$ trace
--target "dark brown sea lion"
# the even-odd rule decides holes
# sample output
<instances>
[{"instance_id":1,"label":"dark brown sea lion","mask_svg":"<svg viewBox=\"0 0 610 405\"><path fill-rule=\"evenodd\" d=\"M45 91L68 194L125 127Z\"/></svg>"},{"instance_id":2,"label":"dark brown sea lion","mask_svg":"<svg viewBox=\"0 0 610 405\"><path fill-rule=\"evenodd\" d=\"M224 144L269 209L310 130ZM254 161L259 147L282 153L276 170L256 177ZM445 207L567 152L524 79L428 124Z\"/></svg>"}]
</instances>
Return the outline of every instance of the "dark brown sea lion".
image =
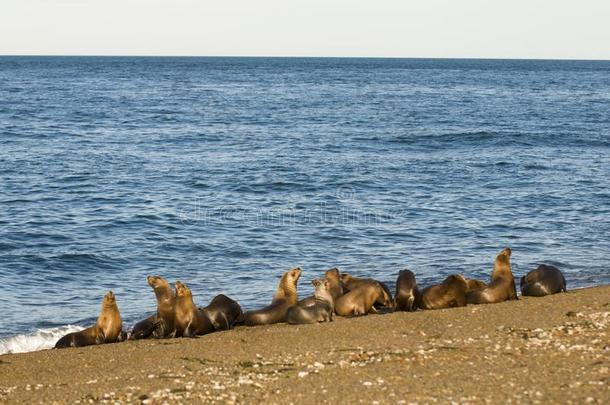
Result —
<instances>
[{"instance_id":1,"label":"dark brown sea lion","mask_svg":"<svg viewBox=\"0 0 610 405\"><path fill-rule=\"evenodd\" d=\"M240 323L244 321L244 315L241 307L238 302L222 294L221 294L214 297L208 306L200 309L214 325L215 330L230 330L236 323Z\"/></svg>"},{"instance_id":2,"label":"dark brown sea lion","mask_svg":"<svg viewBox=\"0 0 610 405\"><path fill-rule=\"evenodd\" d=\"M174 337L176 333L175 322L175 303L176 299L175 292L171 287L165 278L158 276L148 276L147 279L149 285L153 288L157 301L157 312L155 316L155 327L151 336L158 338L169 338Z\"/></svg>"},{"instance_id":3,"label":"dark brown sea lion","mask_svg":"<svg viewBox=\"0 0 610 405\"><path fill-rule=\"evenodd\" d=\"M337 268L331 268L325 272L324 278L329 282L330 288L330 294L335 302L343 293L343 289L340 272ZM306 298L299 301L298 304L300 306L310 306L315 305L316 301L315 296L311 296Z\"/></svg>"},{"instance_id":4,"label":"dark brown sea lion","mask_svg":"<svg viewBox=\"0 0 610 405\"><path fill-rule=\"evenodd\" d=\"M447 308L466 306L466 294L468 290L467 280L462 275L454 274L447 277L441 284L429 286L423 289L420 294L418 305L421 309L429 310Z\"/></svg>"},{"instance_id":5,"label":"dark brown sea lion","mask_svg":"<svg viewBox=\"0 0 610 405\"><path fill-rule=\"evenodd\" d=\"M111 290L104 297L102 305L102 309L95 325L78 332L69 333L58 340L54 348L78 347L83 346L117 342L122 337L122 319L116 301L115 296Z\"/></svg>"},{"instance_id":6,"label":"dark brown sea lion","mask_svg":"<svg viewBox=\"0 0 610 405\"><path fill-rule=\"evenodd\" d=\"M566 281L561 271L555 267L550 265L541 264L536 269L531 271L526 275L521 278L520 285L521 292L523 296L534 296L539 297L560 292L566 292Z\"/></svg>"},{"instance_id":7,"label":"dark brown sea lion","mask_svg":"<svg viewBox=\"0 0 610 405\"><path fill-rule=\"evenodd\" d=\"M296 304L298 300L297 291L297 283L302 273L301 269L297 267L292 269L284 274L281 278L277 289L273 299L271 305L258 310L248 311L244 314L244 322L247 326L271 324L285 321L286 313L288 308Z\"/></svg>"},{"instance_id":8,"label":"dark brown sea lion","mask_svg":"<svg viewBox=\"0 0 610 405\"><path fill-rule=\"evenodd\" d=\"M361 278L355 277L347 273L341 273L341 279L343 287L344 293L346 293L365 284L370 283L378 283L384 290L389 297L392 297L392 293L386 284L377 280L370 278ZM383 307L378 302L373 305L377 308ZM393 307L393 300L391 306L389 307Z\"/></svg>"},{"instance_id":9,"label":"dark brown sea lion","mask_svg":"<svg viewBox=\"0 0 610 405\"><path fill-rule=\"evenodd\" d=\"M381 283L375 281L363 283L340 297L335 304L335 313L342 316L351 316L364 315L368 313L378 313L373 304L378 304L385 307L393 307L393 303L391 295L386 292Z\"/></svg>"},{"instance_id":10,"label":"dark brown sea lion","mask_svg":"<svg viewBox=\"0 0 610 405\"><path fill-rule=\"evenodd\" d=\"M333 320L334 306L334 301L332 293L333 284L328 280L324 278L315 280L311 283L315 286L315 294L314 292L315 301L314 305L305 307L298 305L293 306L288 309L286 317L286 321L291 324L308 324L320 322L328 322Z\"/></svg>"},{"instance_id":11,"label":"dark brown sea lion","mask_svg":"<svg viewBox=\"0 0 610 405\"><path fill-rule=\"evenodd\" d=\"M476 279L466 279L468 287L468 292L480 289L487 287L487 283L484 282Z\"/></svg>"},{"instance_id":12,"label":"dark brown sea lion","mask_svg":"<svg viewBox=\"0 0 610 405\"><path fill-rule=\"evenodd\" d=\"M474 304L497 303L509 300L516 300L517 296L515 284L511 269L510 258L512 252L510 248L505 248L496 257L490 283L484 288L478 290L472 291L467 294L467 304Z\"/></svg>"},{"instance_id":13,"label":"dark brown sea lion","mask_svg":"<svg viewBox=\"0 0 610 405\"><path fill-rule=\"evenodd\" d=\"M175 337L192 337L213 332L215 328L213 324L203 312L198 309L194 303L191 290L183 283L178 281L175 283L176 295L174 309L175 317L174 319L176 331Z\"/></svg>"},{"instance_id":14,"label":"dark brown sea lion","mask_svg":"<svg viewBox=\"0 0 610 405\"><path fill-rule=\"evenodd\" d=\"M407 311L415 311L417 308L417 300L419 293L415 278L413 272L407 269L405 269L400 271L396 282L395 307L396 310Z\"/></svg>"}]
</instances>

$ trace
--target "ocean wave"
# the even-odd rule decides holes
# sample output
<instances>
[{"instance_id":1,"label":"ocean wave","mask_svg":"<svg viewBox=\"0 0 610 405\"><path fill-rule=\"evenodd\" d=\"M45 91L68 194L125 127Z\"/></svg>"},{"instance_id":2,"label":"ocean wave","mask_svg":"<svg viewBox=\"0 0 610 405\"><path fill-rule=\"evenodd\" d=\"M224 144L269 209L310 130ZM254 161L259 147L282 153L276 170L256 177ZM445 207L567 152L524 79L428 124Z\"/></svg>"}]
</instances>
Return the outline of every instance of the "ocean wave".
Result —
<instances>
[{"instance_id":1,"label":"ocean wave","mask_svg":"<svg viewBox=\"0 0 610 405\"><path fill-rule=\"evenodd\" d=\"M45 329L38 329L34 334L22 334L10 337L4 339L0 339L0 354L21 353L36 351L53 348L58 339L69 333L81 331L84 328L74 325L65 325L63 326Z\"/></svg>"}]
</instances>

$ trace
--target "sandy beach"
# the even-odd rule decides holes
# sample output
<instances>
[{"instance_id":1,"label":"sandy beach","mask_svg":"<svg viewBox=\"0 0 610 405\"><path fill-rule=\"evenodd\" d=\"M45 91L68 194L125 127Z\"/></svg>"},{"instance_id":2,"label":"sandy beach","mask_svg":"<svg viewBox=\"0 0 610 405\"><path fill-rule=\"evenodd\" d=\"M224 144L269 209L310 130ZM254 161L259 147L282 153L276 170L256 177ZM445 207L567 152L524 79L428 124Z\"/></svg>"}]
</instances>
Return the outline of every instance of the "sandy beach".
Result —
<instances>
[{"instance_id":1,"label":"sandy beach","mask_svg":"<svg viewBox=\"0 0 610 405\"><path fill-rule=\"evenodd\" d=\"M0 356L0 403L202 403L367 403L371 404L444 403L610 403L610 286L605 285L542 298L524 298L519 301L434 311L401 312L348 319L340 318L331 323L302 326L282 324L265 327L242 327L193 339L148 340L79 348Z\"/></svg>"}]
</instances>

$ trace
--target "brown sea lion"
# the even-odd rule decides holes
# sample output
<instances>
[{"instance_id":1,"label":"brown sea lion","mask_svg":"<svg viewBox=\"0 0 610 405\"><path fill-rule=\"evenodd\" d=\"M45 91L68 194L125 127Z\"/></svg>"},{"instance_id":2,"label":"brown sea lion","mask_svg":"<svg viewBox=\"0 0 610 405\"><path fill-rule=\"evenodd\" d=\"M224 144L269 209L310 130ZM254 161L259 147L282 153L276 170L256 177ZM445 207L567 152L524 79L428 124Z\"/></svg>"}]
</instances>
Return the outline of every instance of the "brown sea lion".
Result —
<instances>
[{"instance_id":1,"label":"brown sea lion","mask_svg":"<svg viewBox=\"0 0 610 405\"><path fill-rule=\"evenodd\" d=\"M335 304L335 313L341 316L351 316L364 315L368 313L378 313L373 304L378 304L385 307L392 307L393 303L392 298L379 282L367 282L360 285L340 297Z\"/></svg>"},{"instance_id":2,"label":"brown sea lion","mask_svg":"<svg viewBox=\"0 0 610 405\"><path fill-rule=\"evenodd\" d=\"M325 272L324 278L329 282L330 288L330 292L335 302L343 293L343 289L340 272L337 268L331 268ZM315 295L303 299L298 302L298 306L311 306L316 304L316 300Z\"/></svg>"},{"instance_id":3,"label":"brown sea lion","mask_svg":"<svg viewBox=\"0 0 610 405\"><path fill-rule=\"evenodd\" d=\"M392 297L392 293L386 284L377 280L370 278L361 278L355 277L347 273L341 273L341 279L343 287L344 293L346 293L365 284L370 283L379 283L384 290L388 296ZM378 302L373 305L377 308L383 307ZM393 300L391 306L389 307L393 307Z\"/></svg>"},{"instance_id":4,"label":"brown sea lion","mask_svg":"<svg viewBox=\"0 0 610 405\"><path fill-rule=\"evenodd\" d=\"M212 323L214 326L215 330L229 330L237 323L243 322L244 316L241 307L238 302L222 294L221 294L214 297L208 306L200 309Z\"/></svg>"},{"instance_id":5,"label":"brown sea lion","mask_svg":"<svg viewBox=\"0 0 610 405\"><path fill-rule=\"evenodd\" d=\"M467 294L467 304L474 304L497 303L509 300L516 300L517 296L515 284L511 270L510 257L512 252L510 248L505 248L496 257L490 283L484 288L478 290L472 291Z\"/></svg>"},{"instance_id":6,"label":"brown sea lion","mask_svg":"<svg viewBox=\"0 0 610 405\"><path fill-rule=\"evenodd\" d=\"M155 316L155 325L152 336L158 338L169 338L174 337L176 333L175 322L175 303L176 299L175 292L171 287L165 278L158 276L148 276L147 279L149 285L153 288L157 301L157 312Z\"/></svg>"},{"instance_id":7,"label":"brown sea lion","mask_svg":"<svg viewBox=\"0 0 610 405\"><path fill-rule=\"evenodd\" d=\"M116 342L121 338L122 332L122 319L116 301L114 293L110 290L104 297L102 305L102 309L95 325L78 332L69 333L58 340L54 348L78 347L106 343L112 343Z\"/></svg>"},{"instance_id":8,"label":"brown sea lion","mask_svg":"<svg viewBox=\"0 0 610 405\"><path fill-rule=\"evenodd\" d=\"M468 292L480 289L487 287L487 283L484 282L476 279L466 279L466 280L468 287Z\"/></svg>"},{"instance_id":9,"label":"brown sea lion","mask_svg":"<svg viewBox=\"0 0 610 405\"><path fill-rule=\"evenodd\" d=\"M176 295L174 309L175 317L174 319L176 332L175 337L190 337L207 334L214 331L214 326L205 314L197 308L193 301L192 292L185 284L178 281L175 283Z\"/></svg>"},{"instance_id":10,"label":"brown sea lion","mask_svg":"<svg viewBox=\"0 0 610 405\"><path fill-rule=\"evenodd\" d=\"M407 311L415 311L417 308L417 300L419 293L415 278L413 272L407 269L405 269L400 271L396 282L395 307L396 310Z\"/></svg>"},{"instance_id":11,"label":"brown sea lion","mask_svg":"<svg viewBox=\"0 0 610 405\"><path fill-rule=\"evenodd\" d=\"M157 326L157 316L158 315L154 314L135 324L129 334L128 339L131 340L143 339L151 337Z\"/></svg>"},{"instance_id":12,"label":"brown sea lion","mask_svg":"<svg viewBox=\"0 0 610 405\"><path fill-rule=\"evenodd\" d=\"M298 305L293 306L288 309L286 317L286 321L291 324L308 324L320 322L328 322L333 320L334 306L334 301L332 293L333 283L324 278L315 280L311 283L315 286L315 294L314 292L315 301L314 305L305 307Z\"/></svg>"},{"instance_id":13,"label":"brown sea lion","mask_svg":"<svg viewBox=\"0 0 610 405\"><path fill-rule=\"evenodd\" d=\"M566 281L561 271L555 267L550 265L541 264L536 269L531 271L526 275L521 278L520 284L521 294L524 296L534 296L539 297L560 292L566 292Z\"/></svg>"},{"instance_id":14,"label":"brown sea lion","mask_svg":"<svg viewBox=\"0 0 610 405\"><path fill-rule=\"evenodd\" d=\"M447 277L441 284L429 286L423 289L420 294L418 302L418 306L422 309L428 310L466 306L466 294L468 290L467 280L462 275L454 274Z\"/></svg>"},{"instance_id":15,"label":"brown sea lion","mask_svg":"<svg viewBox=\"0 0 610 405\"><path fill-rule=\"evenodd\" d=\"M273 299L271 305L258 310L248 311L244 314L244 323L247 325L258 325L271 324L285 321L285 318L288 308L296 304L298 300L297 291L297 283L302 273L301 269L297 267L290 270L281 277L279 284Z\"/></svg>"}]
</instances>

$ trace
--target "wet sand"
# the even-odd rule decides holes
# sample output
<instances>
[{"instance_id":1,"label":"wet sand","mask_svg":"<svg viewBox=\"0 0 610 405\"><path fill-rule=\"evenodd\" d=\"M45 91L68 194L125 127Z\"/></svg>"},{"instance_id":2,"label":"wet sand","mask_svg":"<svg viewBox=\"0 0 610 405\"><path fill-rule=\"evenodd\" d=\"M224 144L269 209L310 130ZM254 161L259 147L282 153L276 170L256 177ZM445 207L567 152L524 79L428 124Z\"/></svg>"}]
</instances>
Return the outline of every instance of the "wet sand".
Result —
<instances>
[{"instance_id":1,"label":"wet sand","mask_svg":"<svg viewBox=\"0 0 610 405\"><path fill-rule=\"evenodd\" d=\"M610 286L600 286L542 298L525 298L518 301L435 311L401 312L348 319L340 318L331 323L301 326L281 324L267 327L242 327L193 339L152 340L0 356L0 403L211 403L366 403L370 404L447 403L610 403Z\"/></svg>"}]
</instances>

